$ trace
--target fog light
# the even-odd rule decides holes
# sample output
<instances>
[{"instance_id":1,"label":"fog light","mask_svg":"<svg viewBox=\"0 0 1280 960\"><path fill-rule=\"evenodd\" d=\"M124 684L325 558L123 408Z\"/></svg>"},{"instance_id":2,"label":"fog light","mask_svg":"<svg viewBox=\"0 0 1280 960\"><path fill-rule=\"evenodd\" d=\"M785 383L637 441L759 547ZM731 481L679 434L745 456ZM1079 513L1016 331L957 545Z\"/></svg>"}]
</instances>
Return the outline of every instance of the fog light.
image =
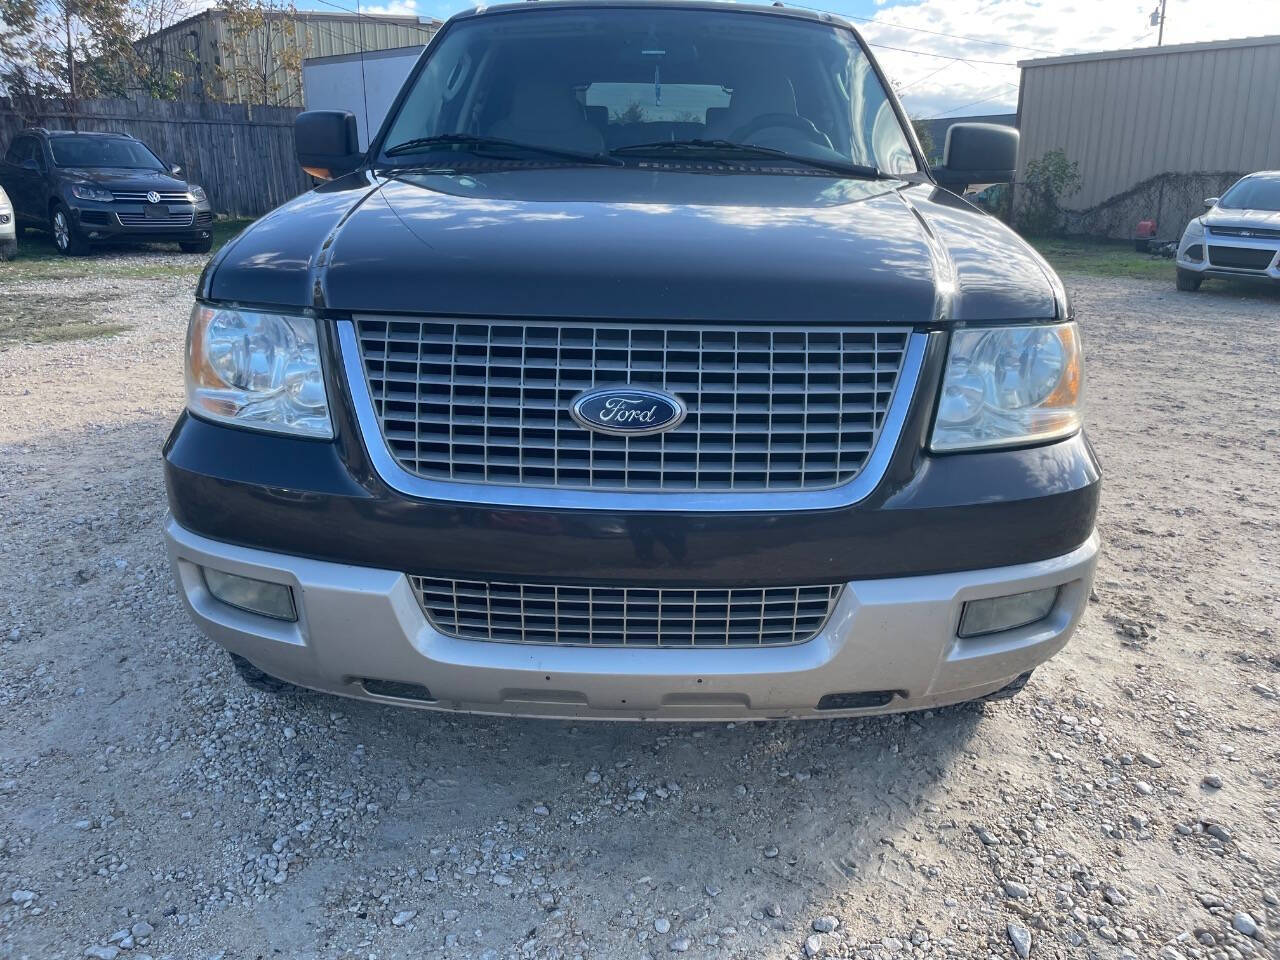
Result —
<instances>
[{"instance_id":1,"label":"fog light","mask_svg":"<svg viewBox=\"0 0 1280 960\"><path fill-rule=\"evenodd\" d=\"M1053 587L1017 594L966 602L963 608L958 635L963 639L1012 629L1034 623L1046 617L1052 609L1057 598L1059 587Z\"/></svg>"},{"instance_id":2,"label":"fog light","mask_svg":"<svg viewBox=\"0 0 1280 960\"><path fill-rule=\"evenodd\" d=\"M231 606L253 613L281 620L296 621L297 617L290 586L236 575L209 568L202 568L205 581L210 593L218 600Z\"/></svg>"}]
</instances>

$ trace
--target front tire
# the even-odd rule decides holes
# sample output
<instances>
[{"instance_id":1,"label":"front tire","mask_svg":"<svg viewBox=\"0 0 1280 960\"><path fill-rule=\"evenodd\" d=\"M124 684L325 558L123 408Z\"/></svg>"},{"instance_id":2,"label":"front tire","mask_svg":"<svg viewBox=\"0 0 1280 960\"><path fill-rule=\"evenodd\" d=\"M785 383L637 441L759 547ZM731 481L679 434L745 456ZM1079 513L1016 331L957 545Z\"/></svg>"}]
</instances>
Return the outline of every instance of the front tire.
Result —
<instances>
[{"instance_id":1,"label":"front tire","mask_svg":"<svg viewBox=\"0 0 1280 960\"><path fill-rule=\"evenodd\" d=\"M88 253L89 247L80 234L68 209L62 203L56 203L51 210L50 219L50 228L55 246L60 253L66 256L82 256Z\"/></svg>"},{"instance_id":2,"label":"front tire","mask_svg":"<svg viewBox=\"0 0 1280 960\"><path fill-rule=\"evenodd\" d=\"M245 658L234 653L228 653L236 671L247 685L254 689L274 695L279 695L295 692L302 692L302 688L272 676L262 671Z\"/></svg>"},{"instance_id":3,"label":"front tire","mask_svg":"<svg viewBox=\"0 0 1280 960\"><path fill-rule=\"evenodd\" d=\"M184 253L194 254L205 253L209 253L212 248L212 238L205 238L207 239L192 241L184 241L179 243L180 250Z\"/></svg>"},{"instance_id":4,"label":"front tire","mask_svg":"<svg viewBox=\"0 0 1280 960\"><path fill-rule=\"evenodd\" d=\"M0 262L8 261L14 259L17 254L17 240L12 240L0 241Z\"/></svg>"},{"instance_id":5,"label":"front tire","mask_svg":"<svg viewBox=\"0 0 1280 960\"><path fill-rule=\"evenodd\" d=\"M1176 273L1176 286L1178 290L1188 292L1194 292L1199 290L1203 281L1203 277L1193 271L1185 270L1181 268L1177 268Z\"/></svg>"}]
</instances>

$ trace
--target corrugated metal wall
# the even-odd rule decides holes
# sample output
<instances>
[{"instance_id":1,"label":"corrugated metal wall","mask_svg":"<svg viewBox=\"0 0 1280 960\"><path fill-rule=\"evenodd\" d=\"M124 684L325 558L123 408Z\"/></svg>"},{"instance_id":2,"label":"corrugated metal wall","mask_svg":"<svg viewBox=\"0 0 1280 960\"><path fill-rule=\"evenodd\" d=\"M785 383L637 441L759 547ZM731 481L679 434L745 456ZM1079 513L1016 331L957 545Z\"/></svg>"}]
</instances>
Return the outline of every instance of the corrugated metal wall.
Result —
<instances>
[{"instance_id":1,"label":"corrugated metal wall","mask_svg":"<svg viewBox=\"0 0 1280 960\"><path fill-rule=\"evenodd\" d=\"M193 100L249 102L248 86L233 80L237 66L254 58L253 37L234 43L222 14L212 9L137 43L138 50L164 69L180 71L184 77L181 99ZM352 16L299 12L291 40L301 47L302 58L327 56L422 45L437 31L441 23L397 16ZM280 75L280 105L302 107L301 73L288 72Z\"/></svg>"},{"instance_id":2,"label":"corrugated metal wall","mask_svg":"<svg viewBox=\"0 0 1280 960\"><path fill-rule=\"evenodd\" d=\"M1160 175L1228 175L1280 167L1280 36L1024 62L1019 107L1021 138L1018 179L1023 179L1028 161L1060 148L1079 165L1084 185L1064 203L1077 212L1103 206L1155 177L1161 183L1159 194L1144 203L1162 208L1162 227L1184 217L1188 205L1199 202L1180 195L1196 193L1206 180L1200 177L1195 188L1178 191L1175 179Z\"/></svg>"}]
</instances>

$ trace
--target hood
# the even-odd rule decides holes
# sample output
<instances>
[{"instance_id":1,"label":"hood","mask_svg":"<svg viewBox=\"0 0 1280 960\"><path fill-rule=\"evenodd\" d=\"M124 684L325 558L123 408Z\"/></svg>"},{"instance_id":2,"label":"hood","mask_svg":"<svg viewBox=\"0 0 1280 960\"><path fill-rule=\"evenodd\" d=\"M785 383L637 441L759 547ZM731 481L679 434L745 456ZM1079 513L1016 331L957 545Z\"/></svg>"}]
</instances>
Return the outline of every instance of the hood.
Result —
<instances>
[{"instance_id":1,"label":"hood","mask_svg":"<svg viewBox=\"0 0 1280 960\"><path fill-rule=\"evenodd\" d=\"M1227 226L1245 228L1253 227L1271 230L1280 229L1280 211L1251 210L1222 208L1215 206L1201 217L1201 221L1207 226Z\"/></svg>"},{"instance_id":2,"label":"hood","mask_svg":"<svg viewBox=\"0 0 1280 960\"><path fill-rule=\"evenodd\" d=\"M925 185L786 175L714 175L666 171L552 168L463 175L421 174L374 182L367 175L328 185L266 217L212 265L207 296L244 302L308 305L339 311L645 320L874 322L885 323L1052 318L1063 308L1057 280L1033 251L1007 228L947 192Z\"/></svg>"},{"instance_id":3,"label":"hood","mask_svg":"<svg viewBox=\"0 0 1280 960\"><path fill-rule=\"evenodd\" d=\"M113 191L143 191L174 192L187 190L187 182L166 172L153 170L142 170L134 168L96 168L92 169L72 168L59 168L60 175L64 180L93 182Z\"/></svg>"}]
</instances>

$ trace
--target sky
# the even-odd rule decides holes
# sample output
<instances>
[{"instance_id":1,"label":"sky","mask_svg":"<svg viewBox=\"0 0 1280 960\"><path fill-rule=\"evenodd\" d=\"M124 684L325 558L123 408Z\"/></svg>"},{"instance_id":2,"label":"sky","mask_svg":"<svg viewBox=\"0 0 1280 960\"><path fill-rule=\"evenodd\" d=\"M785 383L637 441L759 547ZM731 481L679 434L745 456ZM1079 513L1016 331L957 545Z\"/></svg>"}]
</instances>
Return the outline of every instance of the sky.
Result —
<instances>
[{"instance_id":1,"label":"sky","mask_svg":"<svg viewBox=\"0 0 1280 960\"><path fill-rule=\"evenodd\" d=\"M802 4L861 19L855 21L914 118L1013 112L1017 104L1018 60L1089 51L1155 46L1157 30L1149 23L1157 0L869 0L808 0ZM1184 43L1280 33L1280 0L1167 0L1164 43ZM443 18L475 4L476 0L385 0L361 7L362 12L410 14ZM322 6L301 1L299 7ZM338 0L346 7L355 0Z\"/></svg>"}]
</instances>

